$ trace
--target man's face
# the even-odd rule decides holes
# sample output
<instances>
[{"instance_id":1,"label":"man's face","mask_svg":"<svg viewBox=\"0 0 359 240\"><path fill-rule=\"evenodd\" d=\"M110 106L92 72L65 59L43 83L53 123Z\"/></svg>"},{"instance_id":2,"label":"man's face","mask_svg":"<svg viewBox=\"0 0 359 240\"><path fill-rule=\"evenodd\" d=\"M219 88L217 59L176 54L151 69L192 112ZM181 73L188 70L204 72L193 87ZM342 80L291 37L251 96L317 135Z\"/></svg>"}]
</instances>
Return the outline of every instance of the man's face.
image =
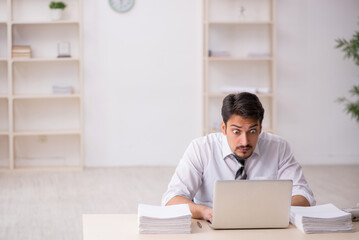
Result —
<instances>
[{"instance_id":1,"label":"man's face","mask_svg":"<svg viewBox=\"0 0 359 240\"><path fill-rule=\"evenodd\" d=\"M254 119L246 119L234 114L229 119L227 122L227 126L222 120L222 134L226 135L229 146L232 152L241 158L245 159L251 156L256 146L258 139L260 133L262 129L262 127L259 121Z\"/></svg>"}]
</instances>

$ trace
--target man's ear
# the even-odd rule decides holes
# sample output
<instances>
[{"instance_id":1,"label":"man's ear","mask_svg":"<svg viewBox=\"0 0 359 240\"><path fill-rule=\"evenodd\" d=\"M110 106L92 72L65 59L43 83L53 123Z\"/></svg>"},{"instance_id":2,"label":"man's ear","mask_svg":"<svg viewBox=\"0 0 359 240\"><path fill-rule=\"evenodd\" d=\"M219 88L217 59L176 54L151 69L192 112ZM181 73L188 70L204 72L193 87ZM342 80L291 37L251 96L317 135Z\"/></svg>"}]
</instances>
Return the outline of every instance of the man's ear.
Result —
<instances>
[{"instance_id":1,"label":"man's ear","mask_svg":"<svg viewBox=\"0 0 359 240\"><path fill-rule=\"evenodd\" d=\"M222 121L221 126L222 131L223 135L226 135L226 123L225 125L224 121Z\"/></svg>"}]
</instances>

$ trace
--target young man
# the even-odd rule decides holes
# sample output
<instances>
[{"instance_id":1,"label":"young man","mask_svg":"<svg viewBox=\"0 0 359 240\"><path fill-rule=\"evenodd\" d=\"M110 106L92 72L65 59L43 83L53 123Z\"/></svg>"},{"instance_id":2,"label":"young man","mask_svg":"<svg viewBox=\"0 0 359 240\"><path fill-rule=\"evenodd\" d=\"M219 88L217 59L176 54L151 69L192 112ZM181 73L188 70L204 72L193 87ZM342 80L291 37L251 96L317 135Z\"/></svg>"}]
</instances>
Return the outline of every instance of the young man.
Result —
<instances>
[{"instance_id":1,"label":"young man","mask_svg":"<svg viewBox=\"0 0 359 240\"><path fill-rule=\"evenodd\" d=\"M167 192L163 195L162 205L170 205L188 203L193 217L212 221L213 188L216 180L255 179L293 179L293 187L291 204L297 206L306 206L315 205L315 200L312 192L303 176L301 166L297 163L287 142L278 136L262 132L262 125L264 110L257 96L250 93L244 92L237 94L231 94L225 97L222 108L222 133L214 133L193 140L184 154L168 186Z\"/></svg>"}]
</instances>

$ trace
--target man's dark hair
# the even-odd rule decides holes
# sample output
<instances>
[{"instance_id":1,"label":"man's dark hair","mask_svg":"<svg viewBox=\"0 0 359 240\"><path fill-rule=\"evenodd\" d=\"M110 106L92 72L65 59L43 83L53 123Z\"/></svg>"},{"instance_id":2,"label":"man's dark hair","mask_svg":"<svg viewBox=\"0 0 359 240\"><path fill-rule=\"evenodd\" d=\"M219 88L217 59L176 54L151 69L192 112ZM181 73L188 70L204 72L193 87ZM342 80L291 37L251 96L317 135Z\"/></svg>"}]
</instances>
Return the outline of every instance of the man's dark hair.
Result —
<instances>
[{"instance_id":1,"label":"man's dark hair","mask_svg":"<svg viewBox=\"0 0 359 240\"><path fill-rule=\"evenodd\" d=\"M233 114L238 115L246 119L254 119L259 120L261 124L264 116L264 109L258 97L254 94L246 92L241 92L243 93L231 94L227 95L223 100L222 111L222 117L225 125L229 119Z\"/></svg>"}]
</instances>

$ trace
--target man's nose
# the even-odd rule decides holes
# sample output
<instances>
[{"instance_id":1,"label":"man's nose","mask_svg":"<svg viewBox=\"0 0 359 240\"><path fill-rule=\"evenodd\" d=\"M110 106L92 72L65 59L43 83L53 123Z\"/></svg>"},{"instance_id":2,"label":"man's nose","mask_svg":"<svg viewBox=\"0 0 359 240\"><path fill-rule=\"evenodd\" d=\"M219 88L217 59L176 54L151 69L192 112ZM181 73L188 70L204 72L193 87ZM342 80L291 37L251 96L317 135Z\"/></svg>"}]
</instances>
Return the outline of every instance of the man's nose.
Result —
<instances>
[{"instance_id":1,"label":"man's nose","mask_svg":"<svg viewBox=\"0 0 359 240\"><path fill-rule=\"evenodd\" d=\"M243 133L245 134L242 134L240 141L241 141L240 144L240 145L245 146L249 145L248 144L248 138L247 134Z\"/></svg>"}]
</instances>

